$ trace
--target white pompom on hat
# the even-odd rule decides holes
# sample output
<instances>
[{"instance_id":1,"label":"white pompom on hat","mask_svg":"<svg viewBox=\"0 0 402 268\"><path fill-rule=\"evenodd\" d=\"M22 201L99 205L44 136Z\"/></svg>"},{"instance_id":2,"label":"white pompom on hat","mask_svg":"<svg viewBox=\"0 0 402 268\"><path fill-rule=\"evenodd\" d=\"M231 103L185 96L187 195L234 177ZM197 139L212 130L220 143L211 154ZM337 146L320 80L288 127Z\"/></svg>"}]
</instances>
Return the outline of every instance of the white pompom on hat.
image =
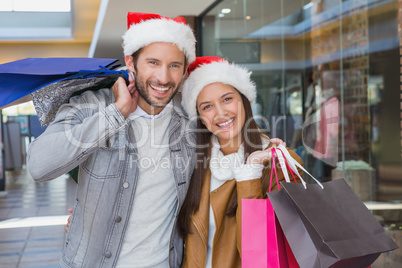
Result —
<instances>
[{"instance_id":1,"label":"white pompom on hat","mask_svg":"<svg viewBox=\"0 0 402 268\"><path fill-rule=\"evenodd\" d=\"M180 50L184 52L188 62L194 61L195 57L195 46L196 40L193 31L189 25L187 25L185 19L182 17L178 17L173 19L156 14L129 12L127 18L128 29L123 37L124 56L131 55L138 50L150 44L157 42L163 42L172 43L178 46Z\"/></svg>"},{"instance_id":2,"label":"white pompom on hat","mask_svg":"<svg viewBox=\"0 0 402 268\"><path fill-rule=\"evenodd\" d=\"M197 116L196 102L199 94L206 85L218 82L232 86L240 92L253 104L256 97L256 87L254 82L250 79L251 73L250 71L235 64L231 64L227 61L219 57L211 56L206 57L198 57L189 65L188 70L189 75L183 85L182 94L182 106L190 118Z\"/></svg>"}]
</instances>

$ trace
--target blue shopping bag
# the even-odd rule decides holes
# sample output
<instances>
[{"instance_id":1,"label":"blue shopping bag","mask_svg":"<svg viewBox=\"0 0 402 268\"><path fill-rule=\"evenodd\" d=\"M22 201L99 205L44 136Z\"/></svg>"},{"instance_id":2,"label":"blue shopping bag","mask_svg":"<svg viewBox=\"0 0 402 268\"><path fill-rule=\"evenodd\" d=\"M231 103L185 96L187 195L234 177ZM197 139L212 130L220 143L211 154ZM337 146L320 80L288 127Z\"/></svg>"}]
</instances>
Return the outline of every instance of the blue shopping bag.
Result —
<instances>
[{"instance_id":1,"label":"blue shopping bag","mask_svg":"<svg viewBox=\"0 0 402 268\"><path fill-rule=\"evenodd\" d=\"M88 78L113 74L120 74L128 79L128 74L123 71L114 71L119 65L115 64L119 61L115 59L87 58L28 58L11 62L0 65L0 107L4 106L33 92L50 84L67 79L73 79Z\"/></svg>"}]
</instances>

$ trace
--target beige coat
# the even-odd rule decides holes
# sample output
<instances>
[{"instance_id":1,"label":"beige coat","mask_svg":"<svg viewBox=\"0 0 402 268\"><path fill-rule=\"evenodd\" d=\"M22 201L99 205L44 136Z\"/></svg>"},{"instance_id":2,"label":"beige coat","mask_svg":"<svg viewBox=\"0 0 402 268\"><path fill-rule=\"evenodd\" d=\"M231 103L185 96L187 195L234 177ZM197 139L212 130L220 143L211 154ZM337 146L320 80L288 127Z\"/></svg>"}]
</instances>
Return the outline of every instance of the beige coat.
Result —
<instances>
[{"instance_id":1,"label":"beige coat","mask_svg":"<svg viewBox=\"0 0 402 268\"><path fill-rule=\"evenodd\" d=\"M271 171L269 167L264 170L262 179L258 179L236 182L235 178L229 181L210 193L210 187L211 171L208 169L205 175L205 181L202 188L200 204L199 210L192 216L191 221L190 232L185 241L185 253L182 267L186 267L193 268L200 267L204 268L206 264L209 222L209 208L210 202L215 217L216 231L214 236L212 258L212 268L230 268L241 267L241 199L263 199L266 195L267 189L262 190L261 180L267 180L269 185ZM238 207L235 217L230 217L226 215L226 209L235 186L237 186ZM288 150L292 157L302 164L300 157L289 148ZM277 167L277 172L279 181L285 180L281 171ZM277 184L273 177L271 190L277 190ZM302 174L301 169L298 174Z\"/></svg>"}]
</instances>

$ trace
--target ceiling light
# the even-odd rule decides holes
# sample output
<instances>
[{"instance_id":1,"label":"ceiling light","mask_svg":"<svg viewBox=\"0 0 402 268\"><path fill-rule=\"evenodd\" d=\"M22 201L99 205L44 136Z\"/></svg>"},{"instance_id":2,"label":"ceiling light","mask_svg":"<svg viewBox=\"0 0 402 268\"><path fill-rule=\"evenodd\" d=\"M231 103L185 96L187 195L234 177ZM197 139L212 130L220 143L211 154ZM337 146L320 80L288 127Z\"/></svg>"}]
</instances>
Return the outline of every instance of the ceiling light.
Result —
<instances>
[{"instance_id":1,"label":"ceiling light","mask_svg":"<svg viewBox=\"0 0 402 268\"><path fill-rule=\"evenodd\" d=\"M225 8L221 10L221 13L226 14L230 13L231 11L231 9L227 8Z\"/></svg>"},{"instance_id":2,"label":"ceiling light","mask_svg":"<svg viewBox=\"0 0 402 268\"><path fill-rule=\"evenodd\" d=\"M71 12L71 0L34 0L36 1L28 0L2 0L2 3L0 3L0 11L4 11L29 12Z\"/></svg>"},{"instance_id":3,"label":"ceiling light","mask_svg":"<svg viewBox=\"0 0 402 268\"><path fill-rule=\"evenodd\" d=\"M12 11L12 0L2 0L4 1L0 2L0 11Z\"/></svg>"},{"instance_id":4,"label":"ceiling light","mask_svg":"<svg viewBox=\"0 0 402 268\"><path fill-rule=\"evenodd\" d=\"M62 215L58 216L38 216L34 217L18 218L13 218L1 221L0 224L0 229L16 228L25 227L31 227L48 226L61 225L65 225L69 216L70 215Z\"/></svg>"},{"instance_id":5,"label":"ceiling light","mask_svg":"<svg viewBox=\"0 0 402 268\"><path fill-rule=\"evenodd\" d=\"M220 13L218 15L219 19L220 18L224 17L224 14Z\"/></svg>"}]
</instances>

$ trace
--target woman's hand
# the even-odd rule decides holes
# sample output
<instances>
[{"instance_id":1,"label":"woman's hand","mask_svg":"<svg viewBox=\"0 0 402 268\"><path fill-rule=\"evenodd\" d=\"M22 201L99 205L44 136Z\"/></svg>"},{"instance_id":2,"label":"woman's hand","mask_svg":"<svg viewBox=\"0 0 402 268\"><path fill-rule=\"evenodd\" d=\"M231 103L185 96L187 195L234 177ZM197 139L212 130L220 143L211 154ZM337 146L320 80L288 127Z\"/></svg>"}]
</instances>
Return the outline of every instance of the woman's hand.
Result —
<instances>
[{"instance_id":1,"label":"woman's hand","mask_svg":"<svg viewBox=\"0 0 402 268\"><path fill-rule=\"evenodd\" d=\"M285 146L286 148L286 143L282 140L278 138L274 138L269 140L271 141L269 142L276 144L276 146L281 145Z\"/></svg>"},{"instance_id":2,"label":"woman's hand","mask_svg":"<svg viewBox=\"0 0 402 268\"><path fill-rule=\"evenodd\" d=\"M268 163L272 158L271 148L269 148L265 150L256 151L250 154L250 155L247 159L246 163L249 164L262 164L264 165ZM280 144L286 147L286 143L280 139L278 138L272 138L274 139L270 139L270 142L275 144L275 146L280 145Z\"/></svg>"}]
</instances>

